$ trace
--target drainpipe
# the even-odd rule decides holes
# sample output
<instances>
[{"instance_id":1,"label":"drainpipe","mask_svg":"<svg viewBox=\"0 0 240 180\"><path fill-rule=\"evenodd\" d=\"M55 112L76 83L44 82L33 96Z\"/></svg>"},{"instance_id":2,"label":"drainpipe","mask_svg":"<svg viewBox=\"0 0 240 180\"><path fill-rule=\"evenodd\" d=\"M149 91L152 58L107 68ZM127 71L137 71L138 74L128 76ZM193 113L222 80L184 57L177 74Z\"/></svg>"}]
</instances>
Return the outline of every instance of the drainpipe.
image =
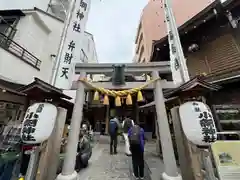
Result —
<instances>
[{"instance_id":1,"label":"drainpipe","mask_svg":"<svg viewBox=\"0 0 240 180\"><path fill-rule=\"evenodd\" d=\"M50 79L50 81L49 81L51 85L54 85L53 82L54 84L54 80L57 72L57 66L56 55L52 54L50 55L53 62L52 71Z\"/></svg>"},{"instance_id":2,"label":"drainpipe","mask_svg":"<svg viewBox=\"0 0 240 180\"><path fill-rule=\"evenodd\" d=\"M50 6L51 8L52 0L50 0L48 4L48 6L46 10L47 14L48 13Z\"/></svg>"}]
</instances>

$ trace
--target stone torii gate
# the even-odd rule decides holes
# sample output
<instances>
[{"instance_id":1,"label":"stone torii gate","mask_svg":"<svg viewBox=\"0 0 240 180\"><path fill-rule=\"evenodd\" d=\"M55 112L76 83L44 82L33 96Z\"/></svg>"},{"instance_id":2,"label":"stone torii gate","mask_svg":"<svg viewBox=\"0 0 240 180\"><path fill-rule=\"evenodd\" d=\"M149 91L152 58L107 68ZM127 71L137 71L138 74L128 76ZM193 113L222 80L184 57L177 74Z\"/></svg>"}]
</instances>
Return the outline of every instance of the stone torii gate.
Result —
<instances>
[{"instance_id":1,"label":"stone torii gate","mask_svg":"<svg viewBox=\"0 0 240 180\"><path fill-rule=\"evenodd\" d=\"M165 105L165 101L162 89L174 88L175 86L171 80L171 82L164 80L159 79L159 75L169 73L171 73L170 64L169 62L153 62L155 63L139 64L133 63L125 64L125 73L131 74L137 76L144 74L148 74L154 79L158 79L154 83L149 85L144 89L153 89L154 93L155 105L156 103L157 122L158 124L164 163L165 167L165 171L162 175L163 179L170 180L177 179L181 179L181 177L178 173L178 171L174 154L172 142ZM89 88L82 81L78 81L73 83L72 89L76 90L76 97L72 117L71 124L66 151L66 154L63 167L62 172L57 178L59 180L77 180L77 174L74 170L77 150L78 139L80 127L82 121L83 111L83 107L85 100L85 90ZM89 73L90 75L97 74L104 74L108 76L112 74L113 70L113 66L119 64L92 64L78 63L75 67L75 73L80 74L80 78L85 78ZM126 84L121 86L113 86L111 82L92 82L96 86L108 89L129 89L141 86L145 82L126 82Z\"/></svg>"}]
</instances>

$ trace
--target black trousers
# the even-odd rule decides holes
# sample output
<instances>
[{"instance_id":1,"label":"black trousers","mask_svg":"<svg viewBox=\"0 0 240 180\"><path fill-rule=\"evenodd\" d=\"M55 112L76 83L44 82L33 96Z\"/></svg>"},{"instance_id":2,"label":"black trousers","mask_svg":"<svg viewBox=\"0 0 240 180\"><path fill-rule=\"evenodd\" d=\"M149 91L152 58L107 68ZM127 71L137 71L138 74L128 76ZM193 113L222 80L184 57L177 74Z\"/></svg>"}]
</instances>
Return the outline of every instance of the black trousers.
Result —
<instances>
[{"instance_id":1,"label":"black trousers","mask_svg":"<svg viewBox=\"0 0 240 180\"><path fill-rule=\"evenodd\" d=\"M112 152L116 153L117 151L117 135L110 135L110 153L114 153Z\"/></svg>"},{"instance_id":2,"label":"black trousers","mask_svg":"<svg viewBox=\"0 0 240 180\"><path fill-rule=\"evenodd\" d=\"M20 172L24 177L26 174L29 163L30 159L30 155L28 154L23 153L26 151L23 151L22 154L21 164L20 168Z\"/></svg>"},{"instance_id":3,"label":"black trousers","mask_svg":"<svg viewBox=\"0 0 240 180\"><path fill-rule=\"evenodd\" d=\"M79 171L82 167L82 161L81 156L79 153L76 157L75 168L75 170Z\"/></svg>"},{"instance_id":4,"label":"black trousers","mask_svg":"<svg viewBox=\"0 0 240 180\"><path fill-rule=\"evenodd\" d=\"M144 177L144 153L141 148L140 145L132 144L130 144L130 149L132 154L132 158L133 172L136 177Z\"/></svg>"}]
</instances>

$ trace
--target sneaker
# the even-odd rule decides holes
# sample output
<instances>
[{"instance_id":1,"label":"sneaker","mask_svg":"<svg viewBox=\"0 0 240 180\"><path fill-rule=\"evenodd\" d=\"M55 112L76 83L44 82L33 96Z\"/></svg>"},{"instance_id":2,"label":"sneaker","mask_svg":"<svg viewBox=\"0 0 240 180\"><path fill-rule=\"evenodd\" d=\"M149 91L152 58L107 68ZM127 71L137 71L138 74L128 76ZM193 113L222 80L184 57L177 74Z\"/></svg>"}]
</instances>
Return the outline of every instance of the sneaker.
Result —
<instances>
[{"instance_id":1,"label":"sneaker","mask_svg":"<svg viewBox=\"0 0 240 180\"><path fill-rule=\"evenodd\" d=\"M133 172L132 174L135 180L136 178L138 180L139 178L138 176L137 178Z\"/></svg>"},{"instance_id":2,"label":"sneaker","mask_svg":"<svg viewBox=\"0 0 240 180\"><path fill-rule=\"evenodd\" d=\"M125 153L126 156L133 156L131 154Z\"/></svg>"},{"instance_id":3,"label":"sneaker","mask_svg":"<svg viewBox=\"0 0 240 180\"><path fill-rule=\"evenodd\" d=\"M144 180L144 177L140 177L140 180Z\"/></svg>"}]
</instances>

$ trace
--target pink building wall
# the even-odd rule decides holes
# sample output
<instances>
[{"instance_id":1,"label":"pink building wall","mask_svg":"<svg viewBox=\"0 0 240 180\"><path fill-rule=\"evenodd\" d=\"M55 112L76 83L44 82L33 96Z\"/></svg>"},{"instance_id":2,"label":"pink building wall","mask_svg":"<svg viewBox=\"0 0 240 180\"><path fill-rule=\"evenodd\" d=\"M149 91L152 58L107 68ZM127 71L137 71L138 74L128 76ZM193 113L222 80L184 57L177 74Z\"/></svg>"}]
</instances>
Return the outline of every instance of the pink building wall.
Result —
<instances>
[{"instance_id":1,"label":"pink building wall","mask_svg":"<svg viewBox=\"0 0 240 180\"><path fill-rule=\"evenodd\" d=\"M143 34L143 38L142 42L136 42L136 48L137 50L138 46L144 46L144 51L143 55L147 63L150 59L152 48L152 44L153 40L158 40L166 36L167 35L167 31L166 26L164 20L164 12L162 6L162 0L150 0L143 10L142 15L140 20L138 33L136 38L137 40L139 35ZM215 0L172 0L172 4L173 10L176 20L178 26L180 26L204 9L211 4ZM136 52L136 57L140 56L139 55L139 51L137 54Z\"/></svg>"}]
</instances>

